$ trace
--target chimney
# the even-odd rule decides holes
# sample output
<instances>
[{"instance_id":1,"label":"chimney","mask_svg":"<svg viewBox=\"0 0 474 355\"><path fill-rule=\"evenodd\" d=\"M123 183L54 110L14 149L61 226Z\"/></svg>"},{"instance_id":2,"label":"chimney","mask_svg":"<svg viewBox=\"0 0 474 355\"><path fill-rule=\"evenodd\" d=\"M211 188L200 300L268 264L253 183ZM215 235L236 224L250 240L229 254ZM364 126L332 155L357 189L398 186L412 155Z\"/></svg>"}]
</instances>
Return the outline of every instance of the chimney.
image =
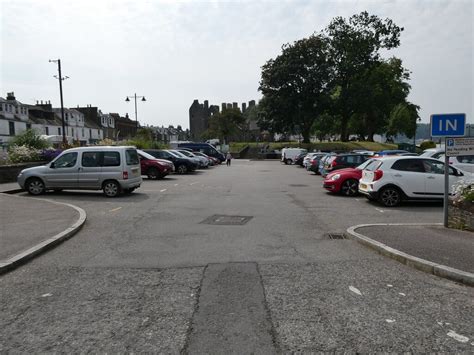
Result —
<instances>
[{"instance_id":1,"label":"chimney","mask_svg":"<svg viewBox=\"0 0 474 355\"><path fill-rule=\"evenodd\" d=\"M43 100L41 100L41 105L43 105Z\"/></svg>"},{"instance_id":2,"label":"chimney","mask_svg":"<svg viewBox=\"0 0 474 355\"><path fill-rule=\"evenodd\" d=\"M221 109L223 112L226 108L226 103L222 103L221 105Z\"/></svg>"},{"instance_id":3,"label":"chimney","mask_svg":"<svg viewBox=\"0 0 474 355\"><path fill-rule=\"evenodd\" d=\"M7 92L7 98L5 99L10 100L15 100L14 92L9 92L8 94Z\"/></svg>"},{"instance_id":4,"label":"chimney","mask_svg":"<svg viewBox=\"0 0 474 355\"><path fill-rule=\"evenodd\" d=\"M243 103L242 104L242 113L246 111L246 107L247 107L245 102Z\"/></svg>"},{"instance_id":5,"label":"chimney","mask_svg":"<svg viewBox=\"0 0 474 355\"><path fill-rule=\"evenodd\" d=\"M232 107L234 109L238 109L238 103L237 102L233 102Z\"/></svg>"},{"instance_id":6,"label":"chimney","mask_svg":"<svg viewBox=\"0 0 474 355\"><path fill-rule=\"evenodd\" d=\"M207 111L209 105L208 104L208 100L204 100L204 107Z\"/></svg>"}]
</instances>

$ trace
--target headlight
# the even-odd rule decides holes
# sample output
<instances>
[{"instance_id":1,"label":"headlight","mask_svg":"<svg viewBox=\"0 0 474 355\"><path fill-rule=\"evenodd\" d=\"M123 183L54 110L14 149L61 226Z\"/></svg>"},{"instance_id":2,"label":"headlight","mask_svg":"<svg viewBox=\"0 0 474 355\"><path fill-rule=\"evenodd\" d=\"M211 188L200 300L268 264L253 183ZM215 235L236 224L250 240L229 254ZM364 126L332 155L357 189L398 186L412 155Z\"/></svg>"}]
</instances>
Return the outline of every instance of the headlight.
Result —
<instances>
[{"instance_id":1,"label":"headlight","mask_svg":"<svg viewBox=\"0 0 474 355\"><path fill-rule=\"evenodd\" d=\"M338 180L340 178L340 174L336 174L332 176L331 179L333 181Z\"/></svg>"}]
</instances>

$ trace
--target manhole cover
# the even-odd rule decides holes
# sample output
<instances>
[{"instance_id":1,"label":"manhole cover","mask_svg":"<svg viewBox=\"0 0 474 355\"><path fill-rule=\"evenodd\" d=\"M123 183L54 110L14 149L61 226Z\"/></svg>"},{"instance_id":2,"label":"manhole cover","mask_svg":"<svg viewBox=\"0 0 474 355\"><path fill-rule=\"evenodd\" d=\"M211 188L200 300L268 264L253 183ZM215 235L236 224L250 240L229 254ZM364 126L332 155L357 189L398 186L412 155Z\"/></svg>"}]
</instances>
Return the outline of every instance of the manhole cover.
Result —
<instances>
[{"instance_id":1,"label":"manhole cover","mask_svg":"<svg viewBox=\"0 0 474 355\"><path fill-rule=\"evenodd\" d=\"M308 185L302 184L289 184L289 186L294 187L308 187Z\"/></svg>"},{"instance_id":2,"label":"manhole cover","mask_svg":"<svg viewBox=\"0 0 474 355\"><path fill-rule=\"evenodd\" d=\"M340 239L346 239L345 235L342 233L328 233L323 236L327 238L328 239L333 239L331 240Z\"/></svg>"},{"instance_id":3,"label":"manhole cover","mask_svg":"<svg viewBox=\"0 0 474 355\"><path fill-rule=\"evenodd\" d=\"M200 224L221 225L243 225L253 218L253 216L239 216L219 215L213 215L200 222Z\"/></svg>"}]
</instances>

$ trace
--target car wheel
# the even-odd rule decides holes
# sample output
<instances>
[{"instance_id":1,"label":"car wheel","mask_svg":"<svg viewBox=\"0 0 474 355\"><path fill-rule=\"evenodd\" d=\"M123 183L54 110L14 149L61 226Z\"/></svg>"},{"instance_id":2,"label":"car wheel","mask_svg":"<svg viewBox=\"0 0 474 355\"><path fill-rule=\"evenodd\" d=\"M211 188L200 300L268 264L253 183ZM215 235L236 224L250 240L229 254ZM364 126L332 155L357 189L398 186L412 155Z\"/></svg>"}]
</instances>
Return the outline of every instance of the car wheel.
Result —
<instances>
[{"instance_id":1,"label":"car wheel","mask_svg":"<svg viewBox=\"0 0 474 355\"><path fill-rule=\"evenodd\" d=\"M151 179L158 179L160 177L160 173L159 173L158 169L154 168L150 168L147 173L148 178Z\"/></svg>"},{"instance_id":2,"label":"car wheel","mask_svg":"<svg viewBox=\"0 0 474 355\"><path fill-rule=\"evenodd\" d=\"M120 186L116 181L108 180L110 181L106 181L103 186L103 191L106 197L115 197L119 195L120 191Z\"/></svg>"},{"instance_id":3,"label":"car wheel","mask_svg":"<svg viewBox=\"0 0 474 355\"><path fill-rule=\"evenodd\" d=\"M179 165L177 169L177 172L180 174L184 174L186 173L188 169L187 169L186 165Z\"/></svg>"},{"instance_id":4,"label":"car wheel","mask_svg":"<svg viewBox=\"0 0 474 355\"><path fill-rule=\"evenodd\" d=\"M285 162L286 165L291 165L292 164L292 160L290 159L286 159Z\"/></svg>"},{"instance_id":5,"label":"car wheel","mask_svg":"<svg viewBox=\"0 0 474 355\"><path fill-rule=\"evenodd\" d=\"M38 178L30 178L26 183L26 189L30 195L39 195L44 193L45 191L45 186L42 180Z\"/></svg>"},{"instance_id":6,"label":"car wheel","mask_svg":"<svg viewBox=\"0 0 474 355\"><path fill-rule=\"evenodd\" d=\"M382 189L379 194L379 202L383 204L384 206L389 207L394 207L400 204L401 200L401 194L399 190L395 187L393 187L389 186Z\"/></svg>"},{"instance_id":7,"label":"car wheel","mask_svg":"<svg viewBox=\"0 0 474 355\"><path fill-rule=\"evenodd\" d=\"M341 193L346 196L353 196L357 195L358 191L358 181L354 179L346 179L341 185Z\"/></svg>"}]
</instances>

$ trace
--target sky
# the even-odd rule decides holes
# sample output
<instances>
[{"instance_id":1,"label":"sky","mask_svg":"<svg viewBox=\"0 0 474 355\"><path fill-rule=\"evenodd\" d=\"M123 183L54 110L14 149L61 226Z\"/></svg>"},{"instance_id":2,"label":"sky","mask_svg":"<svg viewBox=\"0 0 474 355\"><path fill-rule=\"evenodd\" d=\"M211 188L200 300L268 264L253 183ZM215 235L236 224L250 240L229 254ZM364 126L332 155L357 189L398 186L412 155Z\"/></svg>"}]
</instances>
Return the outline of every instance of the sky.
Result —
<instances>
[{"instance_id":1,"label":"sky","mask_svg":"<svg viewBox=\"0 0 474 355\"><path fill-rule=\"evenodd\" d=\"M64 107L95 105L104 113L115 112L135 118L133 99L126 103L125 96L145 96L146 102L138 101L138 119L141 124L189 127L189 108L194 99L219 105L223 102L245 102L261 99L258 89L262 64L281 53L281 46L323 30L335 16L347 17L363 11L390 19L403 28L400 47L384 53L384 57L397 56L411 73L410 101L420 106L421 123L429 123L430 115L436 113L466 113L468 122L473 124L473 84L474 80L473 37L474 8L472 0L390 0L358 1L354 0L274 1L223 1L81 0L0 0L0 97L6 97L6 92L14 92L17 100L27 104L50 100L54 107L60 106L58 81L53 76L57 74L57 65L48 60L61 58L62 74L70 78L63 81Z\"/></svg>"}]
</instances>

